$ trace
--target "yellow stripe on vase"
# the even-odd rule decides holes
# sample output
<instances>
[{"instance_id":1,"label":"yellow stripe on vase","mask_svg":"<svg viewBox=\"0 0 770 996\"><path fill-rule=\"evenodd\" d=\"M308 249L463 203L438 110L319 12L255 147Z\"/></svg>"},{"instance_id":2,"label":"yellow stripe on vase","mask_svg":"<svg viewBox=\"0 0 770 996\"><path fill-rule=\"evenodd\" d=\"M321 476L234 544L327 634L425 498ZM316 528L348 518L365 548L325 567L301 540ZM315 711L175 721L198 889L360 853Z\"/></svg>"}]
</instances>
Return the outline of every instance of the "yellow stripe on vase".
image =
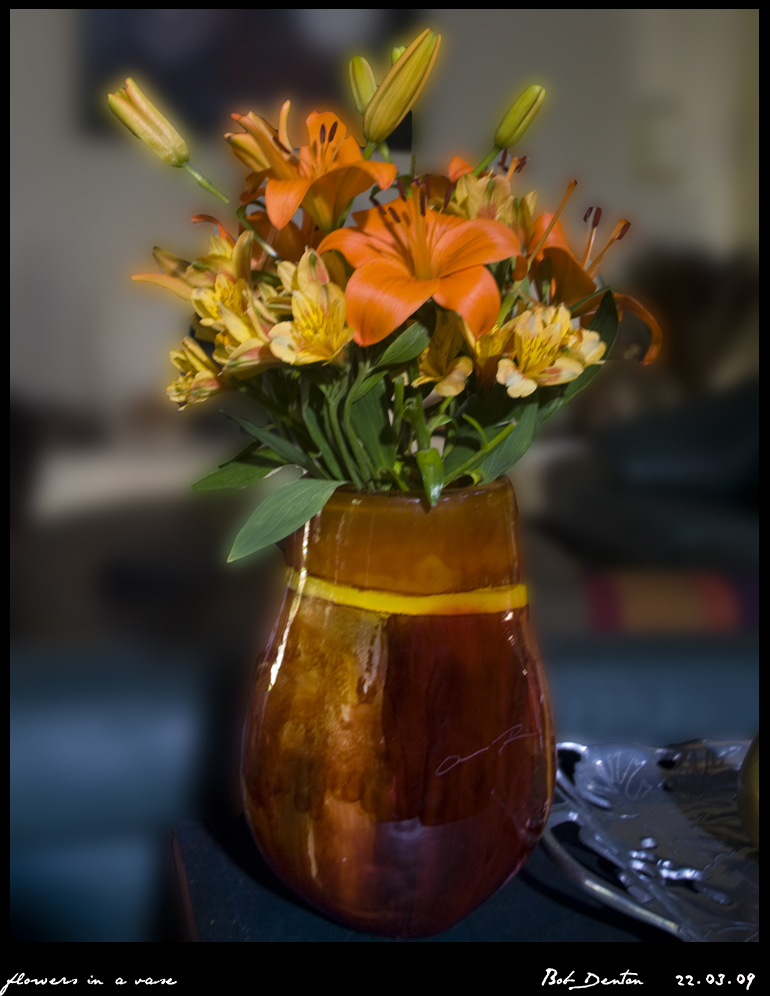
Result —
<instances>
[{"instance_id":1,"label":"yellow stripe on vase","mask_svg":"<svg viewBox=\"0 0 770 996\"><path fill-rule=\"evenodd\" d=\"M466 615L504 612L525 607L527 603L527 593L525 584L514 584L466 591L425 595L407 594L374 589L365 589L333 582L287 567L287 582L290 588L303 595L347 606L387 615Z\"/></svg>"}]
</instances>

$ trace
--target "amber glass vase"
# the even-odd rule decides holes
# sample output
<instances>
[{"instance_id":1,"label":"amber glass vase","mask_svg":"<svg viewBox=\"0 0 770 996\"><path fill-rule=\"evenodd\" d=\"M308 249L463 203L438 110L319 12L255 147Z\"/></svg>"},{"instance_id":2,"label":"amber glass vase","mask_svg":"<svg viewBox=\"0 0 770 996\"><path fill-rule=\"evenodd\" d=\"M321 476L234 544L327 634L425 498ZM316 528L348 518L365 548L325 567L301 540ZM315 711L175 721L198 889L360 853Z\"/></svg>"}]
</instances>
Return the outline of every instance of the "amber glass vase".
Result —
<instances>
[{"instance_id":1,"label":"amber glass vase","mask_svg":"<svg viewBox=\"0 0 770 996\"><path fill-rule=\"evenodd\" d=\"M549 700L521 576L514 492L506 477L490 485L446 490L432 509L421 495L337 490L322 511L287 541L287 591L267 648L257 667L244 731L241 790L248 824L264 858L281 879L308 902L345 925L370 933L404 938L439 934L466 916L519 870L543 831L553 789L554 751Z\"/></svg>"}]
</instances>

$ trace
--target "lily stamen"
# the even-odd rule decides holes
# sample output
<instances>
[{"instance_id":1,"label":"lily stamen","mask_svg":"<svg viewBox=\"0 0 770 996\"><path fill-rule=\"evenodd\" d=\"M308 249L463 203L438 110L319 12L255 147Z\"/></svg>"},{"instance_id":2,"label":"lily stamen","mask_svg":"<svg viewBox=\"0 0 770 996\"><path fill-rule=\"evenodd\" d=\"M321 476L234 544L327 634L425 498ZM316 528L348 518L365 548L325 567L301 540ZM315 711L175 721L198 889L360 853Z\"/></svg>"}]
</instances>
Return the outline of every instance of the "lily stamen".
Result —
<instances>
[{"instance_id":1,"label":"lily stamen","mask_svg":"<svg viewBox=\"0 0 770 996\"><path fill-rule=\"evenodd\" d=\"M602 209L598 206L595 211L591 206L584 217L584 221L587 222L592 212L594 212L593 218L590 224L587 232L585 249L580 264L584 268L590 256L592 250L595 238L595 234L602 216Z\"/></svg>"},{"instance_id":2,"label":"lily stamen","mask_svg":"<svg viewBox=\"0 0 770 996\"><path fill-rule=\"evenodd\" d=\"M556 223L568 200L577 185L577 181L573 178L569 183L565 194L559 206L550 221L545 231L534 248L528 255L530 262L536 257Z\"/></svg>"},{"instance_id":3,"label":"lily stamen","mask_svg":"<svg viewBox=\"0 0 770 996\"><path fill-rule=\"evenodd\" d=\"M625 219L621 219L616 226L610 238L604 247L591 264L587 272L588 276L593 279L598 271L600 262L604 255L613 244L623 238L629 229L631 223Z\"/></svg>"},{"instance_id":4,"label":"lily stamen","mask_svg":"<svg viewBox=\"0 0 770 996\"><path fill-rule=\"evenodd\" d=\"M277 136L273 136L274 143L278 146L281 151L290 156L292 155L291 151L284 146Z\"/></svg>"}]
</instances>

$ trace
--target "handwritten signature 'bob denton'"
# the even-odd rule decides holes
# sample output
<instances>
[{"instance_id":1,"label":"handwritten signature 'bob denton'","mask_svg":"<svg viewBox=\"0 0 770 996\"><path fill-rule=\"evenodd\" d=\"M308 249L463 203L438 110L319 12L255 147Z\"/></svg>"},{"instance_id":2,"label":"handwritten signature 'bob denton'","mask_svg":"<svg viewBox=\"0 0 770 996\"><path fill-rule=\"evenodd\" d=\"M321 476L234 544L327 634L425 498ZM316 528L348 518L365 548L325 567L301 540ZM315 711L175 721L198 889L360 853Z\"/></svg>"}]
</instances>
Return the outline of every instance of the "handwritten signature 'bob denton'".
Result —
<instances>
[{"instance_id":1,"label":"handwritten signature 'bob denton'","mask_svg":"<svg viewBox=\"0 0 770 996\"><path fill-rule=\"evenodd\" d=\"M564 977L559 977L557 970L552 968L548 968L540 986L553 985L566 985L568 990L589 988L599 985L643 985L642 980L638 978L637 974L628 970L622 973L616 978L611 979L603 978L592 972L587 972L583 984L576 983L574 970Z\"/></svg>"}]
</instances>

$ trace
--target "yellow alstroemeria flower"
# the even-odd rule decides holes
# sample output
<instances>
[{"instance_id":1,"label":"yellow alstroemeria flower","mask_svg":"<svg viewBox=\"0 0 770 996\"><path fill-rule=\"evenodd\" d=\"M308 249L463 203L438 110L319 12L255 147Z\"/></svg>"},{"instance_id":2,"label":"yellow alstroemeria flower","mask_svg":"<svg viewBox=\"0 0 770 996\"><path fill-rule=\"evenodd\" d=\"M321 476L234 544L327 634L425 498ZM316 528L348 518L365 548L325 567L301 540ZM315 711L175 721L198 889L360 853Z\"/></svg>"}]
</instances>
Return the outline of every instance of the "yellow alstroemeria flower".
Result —
<instances>
[{"instance_id":1,"label":"yellow alstroemeria flower","mask_svg":"<svg viewBox=\"0 0 770 996\"><path fill-rule=\"evenodd\" d=\"M186 337L183 341L181 350L171 350L170 357L173 363L180 371L180 375L167 389L167 396L183 408L190 404L201 402L224 389L225 385L220 376L220 369L193 338Z\"/></svg>"},{"instance_id":2,"label":"yellow alstroemeria flower","mask_svg":"<svg viewBox=\"0 0 770 996\"><path fill-rule=\"evenodd\" d=\"M328 252L322 255L312 248L306 250L299 262L295 264L285 261L278 264L276 269L286 293L290 294L297 290L304 291L310 283L318 282L323 283L331 281L344 289L346 278L345 268L341 258L336 252Z\"/></svg>"},{"instance_id":3,"label":"yellow alstroemeria flower","mask_svg":"<svg viewBox=\"0 0 770 996\"><path fill-rule=\"evenodd\" d=\"M537 305L519 315L508 324L512 326L512 342L509 340L508 355L499 361L496 376L497 381L505 386L510 397L525 397L531 394L540 386L550 386L570 382L582 373L585 363L569 350L572 344L580 341L574 328L569 310L563 306L549 306Z\"/></svg>"},{"instance_id":4,"label":"yellow alstroemeria flower","mask_svg":"<svg viewBox=\"0 0 770 996\"><path fill-rule=\"evenodd\" d=\"M209 287L214 283L215 277L213 273L200 268L196 263L192 263L166 250L155 247L152 252L161 272L142 273L132 275L133 281L150 283L170 290L180 298L189 302L195 289L201 287Z\"/></svg>"},{"instance_id":5,"label":"yellow alstroemeria flower","mask_svg":"<svg viewBox=\"0 0 770 996\"><path fill-rule=\"evenodd\" d=\"M435 330L429 346L424 350L419 359L419 375L413 382L414 386L433 382L436 393L443 397L454 397L464 389L466 381L473 369L473 360L467 355L459 355L463 345L462 327L465 323L455 312L439 311Z\"/></svg>"},{"instance_id":6,"label":"yellow alstroemeria flower","mask_svg":"<svg viewBox=\"0 0 770 996\"><path fill-rule=\"evenodd\" d=\"M510 321L501 326L497 324L478 337L474 336L467 323L463 323L462 333L473 359L476 369L476 383L479 390L484 393L495 383L498 362L505 354L513 336L514 322Z\"/></svg>"},{"instance_id":7,"label":"yellow alstroemeria flower","mask_svg":"<svg viewBox=\"0 0 770 996\"><path fill-rule=\"evenodd\" d=\"M303 365L319 362L340 362L343 348L353 338L354 330L346 325L346 305L344 293L340 287L330 281L324 282L310 282L304 290L295 290L292 299L292 321L278 323L270 332L270 347L274 355L283 361L292 365Z\"/></svg>"},{"instance_id":8,"label":"yellow alstroemeria flower","mask_svg":"<svg viewBox=\"0 0 770 996\"><path fill-rule=\"evenodd\" d=\"M604 363L603 355L606 349L605 343L601 341L599 333L593 330L577 329L571 343L566 352L566 356L573 357L586 366Z\"/></svg>"},{"instance_id":9,"label":"yellow alstroemeria flower","mask_svg":"<svg viewBox=\"0 0 770 996\"><path fill-rule=\"evenodd\" d=\"M212 330L207 338L213 339L216 332L223 332L226 326L221 309L222 305L236 313L243 313L254 303L251 293L251 260L253 244L253 232L247 231L240 235L234 245L220 235L213 235L210 241L208 255L197 259L193 266L216 274L212 285L195 288L191 295L191 302L199 318L200 327Z\"/></svg>"},{"instance_id":10,"label":"yellow alstroemeria flower","mask_svg":"<svg viewBox=\"0 0 770 996\"><path fill-rule=\"evenodd\" d=\"M479 177L467 173L460 176L456 185L454 198L449 204L447 210L451 213L467 219L480 218L488 218L510 226L513 221L513 198L508 177L502 174L490 174Z\"/></svg>"}]
</instances>

